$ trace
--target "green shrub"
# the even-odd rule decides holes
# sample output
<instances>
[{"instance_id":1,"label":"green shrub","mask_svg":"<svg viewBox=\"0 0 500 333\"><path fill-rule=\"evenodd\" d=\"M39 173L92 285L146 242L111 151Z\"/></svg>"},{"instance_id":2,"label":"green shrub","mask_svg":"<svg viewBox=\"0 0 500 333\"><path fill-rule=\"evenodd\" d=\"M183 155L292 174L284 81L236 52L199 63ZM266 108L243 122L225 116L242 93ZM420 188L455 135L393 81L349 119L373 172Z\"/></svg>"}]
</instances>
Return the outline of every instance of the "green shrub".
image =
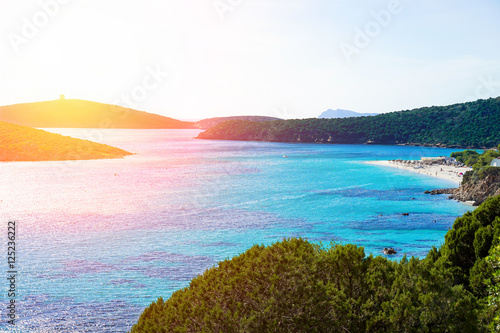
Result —
<instances>
[{"instance_id":1,"label":"green shrub","mask_svg":"<svg viewBox=\"0 0 500 333\"><path fill-rule=\"evenodd\" d=\"M332 244L327 247L313 244L303 239L287 239L269 246L254 246L241 255L224 261L192 280L189 287L175 292L167 302L160 298L145 310L130 332L371 332L486 332L488 325L498 325L498 266L492 266L490 257L499 254L492 250L500 244L500 196L487 200L475 210L457 219L446 235L442 248L432 248L425 259L404 258L398 262L381 257L365 256L363 248L348 244L344 245Z\"/></svg>"}]
</instances>

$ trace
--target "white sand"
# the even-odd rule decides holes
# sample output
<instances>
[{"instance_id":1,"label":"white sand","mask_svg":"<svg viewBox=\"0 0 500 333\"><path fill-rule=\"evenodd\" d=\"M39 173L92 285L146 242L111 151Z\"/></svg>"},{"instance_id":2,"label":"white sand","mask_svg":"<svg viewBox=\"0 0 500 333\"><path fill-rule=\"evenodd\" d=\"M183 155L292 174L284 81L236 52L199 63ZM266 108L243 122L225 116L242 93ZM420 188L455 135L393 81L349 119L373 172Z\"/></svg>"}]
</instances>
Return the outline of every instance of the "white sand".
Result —
<instances>
[{"instance_id":1,"label":"white sand","mask_svg":"<svg viewBox=\"0 0 500 333\"><path fill-rule=\"evenodd\" d=\"M422 168L414 168L414 166L396 162L386 161L371 161L366 163L372 164L400 169L434 177L449 180L455 182L458 188L462 180L462 176L459 176L459 172L465 174L466 171L473 170L469 167L460 167L441 165L435 165L425 166Z\"/></svg>"}]
</instances>

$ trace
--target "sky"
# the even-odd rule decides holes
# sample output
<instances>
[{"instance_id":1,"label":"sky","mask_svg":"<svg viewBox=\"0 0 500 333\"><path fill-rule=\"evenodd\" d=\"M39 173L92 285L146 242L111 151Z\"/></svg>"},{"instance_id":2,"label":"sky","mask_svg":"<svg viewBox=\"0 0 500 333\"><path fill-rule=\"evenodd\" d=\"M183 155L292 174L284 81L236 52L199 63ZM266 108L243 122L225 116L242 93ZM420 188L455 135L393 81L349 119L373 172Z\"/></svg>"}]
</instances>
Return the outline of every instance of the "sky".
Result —
<instances>
[{"instance_id":1,"label":"sky","mask_svg":"<svg viewBox=\"0 0 500 333\"><path fill-rule=\"evenodd\" d=\"M360 112L382 113L436 105L444 105L500 96L500 2L496 0L384 0L141 0L58 0L22 1L0 0L0 105L53 100L64 94L67 99L81 99L119 105L180 119L192 120L220 116L243 115L264 115L288 119L316 117L327 109L344 109Z\"/></svg>"}]
</instances>

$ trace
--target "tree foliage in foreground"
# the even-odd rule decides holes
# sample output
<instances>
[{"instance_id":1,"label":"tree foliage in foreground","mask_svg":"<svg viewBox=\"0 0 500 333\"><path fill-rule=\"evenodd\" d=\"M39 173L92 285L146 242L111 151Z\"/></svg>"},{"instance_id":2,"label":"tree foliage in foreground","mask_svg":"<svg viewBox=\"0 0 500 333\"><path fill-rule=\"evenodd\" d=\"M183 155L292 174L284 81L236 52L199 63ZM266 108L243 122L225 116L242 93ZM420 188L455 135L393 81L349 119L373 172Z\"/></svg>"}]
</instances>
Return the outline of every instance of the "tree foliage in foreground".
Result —
<instances>
[{"instance_id":1,"label":"tree foliage in foreground","mask_svg":"<svg viewBox=\"0 0 500 333\"><path fill-rule=\"evenodd\" d=\"M492 332L500 332L500 268L500 245L498 245L490 251L490 255L486 258L488 263L493 271L492 277L484 282L487 282L489 295L487 301L488 299L488 307L490 311L492 317L491 322L489 327Z\"/></svg>"},{"instance_id":2,"label":"tree foliage in foreground","mask_svg":"<svg viewBox=\"0 0 500 333\"><path fill-rule=\"evenodd\" d=\"M478 328L476 299L461 286L454 286L452 274L445 269L433 267L434 263L413 258L396 263L381 257L365 256L363 248L352 245L335 245L329 248L322 248L301 239L288 239L269 247L255 246L243 254L219 265L193 280L188 288L178 291L166 303L161 298L145 310L131 332L365 332L411 331L420 332L476 332Z\"/></svg>"},{"instance_id":3,"label":"tree foliage in foreground","mask_svg":"<svg viewBox=\"0 0 500 333\"><path fill-rule=\"evenodd\" d=\"M224 261L192 280L189 286L176 292L166 301L160 298L145 310L130 332L398 332L484 332L498 314L497 308L488 305L492 290L497 290L491 259L486 259L500 243L500 196L489 199L474 211L457 219L440 249L432 248L425 259L405 258L397 262L378 256L366 256L361 246L332 244L327 247L310 243L303 239L287 239L267 247L256 245L237 257Z\"/></svg>"}]
</instances>

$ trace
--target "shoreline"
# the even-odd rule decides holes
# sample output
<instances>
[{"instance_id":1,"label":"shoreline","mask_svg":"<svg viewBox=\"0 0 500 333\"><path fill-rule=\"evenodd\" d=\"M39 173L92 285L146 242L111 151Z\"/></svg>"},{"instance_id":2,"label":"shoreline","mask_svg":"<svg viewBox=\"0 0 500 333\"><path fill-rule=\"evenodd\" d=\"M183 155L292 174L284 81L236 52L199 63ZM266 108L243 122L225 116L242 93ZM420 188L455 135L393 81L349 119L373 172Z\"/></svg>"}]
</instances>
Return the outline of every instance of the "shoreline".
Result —
<instances>
[{"instance_id":1,"label":"shoreline","mask_svg":"<svg viewBox=\"0 0 500 333\"><path fill-rule=\"evenodd\" d=\"M435 165L425 166L421 168L415 168L411 165L407 165L390 161L367 161L366 163L370 164L383 166L405 170L419 174L430 176L436 178L448 180L456 183L457 187L459 186L463 178L457 174L461 173L465 174L466 171L473 170L469 167L459 167L443 165Z\"/></svg>"},{"instance_id":2,"label":"shoreline","mask_svg":"<svg viewBox=\"0 0 500 333\"><path fill-rule=\"evenodd\" d=\"M458 176L461 173L465 174L466 171L473 170L469 167L460 167L444 165L431 165L425 166L421 168L414 168L414 166L385 160L381 161L370 161L364 162L368 164L394 168L407 171L414 173L428 176L440 179L451 181L455 184L458 189L462 181L462 176ZM464 204L471 205L475 202L471 201L465 201Z\"/></svg>"}]
</instances>

